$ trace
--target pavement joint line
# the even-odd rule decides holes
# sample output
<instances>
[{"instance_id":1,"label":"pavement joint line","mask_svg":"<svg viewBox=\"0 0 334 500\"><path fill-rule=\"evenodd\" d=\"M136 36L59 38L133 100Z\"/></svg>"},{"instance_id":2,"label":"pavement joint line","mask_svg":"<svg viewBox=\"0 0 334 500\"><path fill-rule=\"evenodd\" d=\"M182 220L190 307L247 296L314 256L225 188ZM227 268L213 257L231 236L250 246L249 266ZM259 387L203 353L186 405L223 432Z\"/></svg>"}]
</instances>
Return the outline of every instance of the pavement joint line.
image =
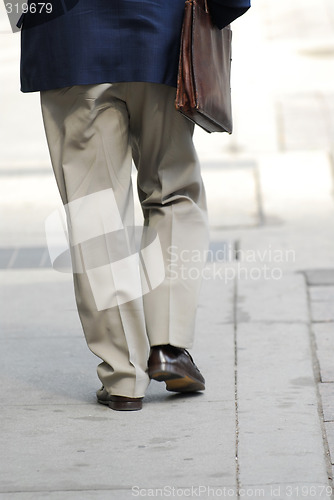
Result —
<instances>
[{"instance_id":1,"label":"pavement joint line","mask_svg":"<svg viewBox=\"0 0 334 500\"><path fill-rule=\"evenodd\" d=\"M0 494L6 494L29 493L58 493L81 492L97 492L120 491L132 491L133 485L127 487L112 487L112 486L104 488L94 488L86 489L88 488L70 489L50 489L42 490L40 489L36 490L32 489L12 490L0 490ZM189 486L184 486L179 488L184 489L189 488ZM153 488L151 487L147 487L146 489ZM145 488L146 487L140 487Z\"/></svg>"},{"instance_id":2,"label":"pavement joint line","mask_svg":"<svg viewBox=\"0 0 334 500\"><path fill-rule=\"evenodd\" d=\"M331 193L334 198L334 149L333 149L328 152L329 163L330 165L330 170L332 182L332 186Z\"/></svg>"},{"instance_id":3,"label":"pavement joint line","mask_svg":"<svg viewBox=\"0 0 334 500\"><path fill-rule=\"evenodd\" d=\"M259 169L258 164L254 168L253 172L255 184L255 196L257 208L257 214L259 222L259 226L264 226L266 223L266 218L264 212L263 205L263 201L261 185L261 178Z\"/></svg>"},{"instance_id":4,"label":"pavement joint line","mask_svg":"<svg viewBox=\"0 0 334 500\"><path fill-rule=\"evenodd\" d=\"M259 320L253 321L255 320L245 321L238 321L238 325L247 324L259 325L263 325L265 324L269 326L274 324L291 325L309 325L309 322L307 321L298 320L294 321L285 320L281 320L277 319L279 320Z\"/></svg>"},{"instance_id":5,"label":"pavement joint line","mask_svg":"<svg viewBox=\"0 0 334 500\"><path fill-rule=\"evenodd\" d=\"M241 229L241 230L248 229L260 228L263 226L259 223L255 224L245 224L225 225L210 225L210 229L215 230L224 230L224 231L228 230L232 230ZM279 225L277 224L269 224L273 226Z\"/></svg>"},{"instance_id":6,"label":"pavement joint line","mask_svg":"<svg viewBox=\"0 0 334 500\"><path fill-rule=\"evenodd\" d=\"M326 324L333 323L333 319L329 319L331 320L314 320L313 319L312 324ZM314 301L312 302L323 303L323 301L322 301Z\"/></svg>"},{"instance_id":7,"label":"pavement joint line","mask_svg":"<svg viewBox=\"0 0 334 500\"><path fill-rule=\"evenodd\" d=\"M240 498L240 486L241 488L240 479L239 452L239 423L238 400L238 365L237 338L238 298L238 282L236 278L234 279L233 302L233 325L234 347L234 381L235 403L235 434L236 432L235 441L235 466L237 498Z\"/></svg>"},{"instance_id":8,"label":"pavement joint line","mask_svg":"<svg viewBox=\"0 0 334 500\"><path fill-rule=\"evenodd\" d=\"M274 104L275 108L275 113L276 131L278 150L281 152L286 151L284 136L284 128L283 109L282 102L278 99L276 99Z\"/></svg>"},{"instance_id":9,"label":"pavement joint line","mask_svg":"<svg viewBox=\"0 0 334 500\"><path fill-rule=\"evenodd\" d=\"M306 273L303 273L308 305L308 320L309 328L308 326L310 348L311 352L312 370L314 375L317 404L317 408L322 436L323 439L324 455L329 485L331 488L332 493L334 486L332 467L330 449L325 425L324 418L324 411L321 393L320 394L321 374L320 363L317 354L317 347L315 335L312 327L311 306L311 302L312 302ZM334 499L334 492L330 498Z\"/></svg>"},{"instance_id":10,"label":"pavement joint line","mask_svg":"<svg viewBox=\"0 0 334 500\"><path fill-rule=\"evenodd\" d=\"M51 263L47 246L33 246L29 247L21 246L11 247L0 247L0 269L52 269L53 267ZM236 247L236 242L232 239L229 240L225 239L223 240L211 240L210 245L207 263L211 264L216 262L221 263L234 262L237 256ZM224 260L217 259L217 250L222 251L225 258ZM214 255L212 260L210 255ZM231 253L229 250L231 248Z\"/></svg>"},{"instance_id":11,"label":"pavement joint line","mask_svg":"<svg viewBox=\"0 0 334 500\"><path fill-rule=\"evenodd\" d=\"M47 407L63 407L65 403L40 403L14 404L0 403L0 407L17 408L25 408L38 407L38 408L42 407L46 408ZM71 406L76 407L83 406L81 407L93 406L95 407L97 403L92 402L82 403L70 403L66 402L66 407L70 407ZM104 409L101 405L101 410L103 411L108 408Z\"/></svg>"},{"instance_id":12,"label":"pavement joint line","mask_svg":"<svg viewBox=\"0 0 334 500\"><path fill-rule=\"evenodd\" d=\"M236 239L234 245L234 254L235 252L234 259L237 263L238 262L240 261L239 256L241 248L240 244L240 240Z\"/></svg>"},{"instance_id":13,"label":"pavement joint line","mask_svg":"<svg viewBox=\"0 0 334 500\"><path fill-rule=\"evenodd\" d=\"M320 283L316 284L312 283L313 284L309 284L308 287L313 287L311 288L320 287L333 287L334 285L334 283Z\"/></svg>"},{"instance_id":14,"label":"pavement joint line","mask_svg":"<svg viewBox=\"0 0 334 500\"><path fill-rule=\"evenodd\" d=\"M258 488L266 486L293 485L298 486L302 485L300 481L282 481L278 482L274 482L248 483L244 483L244 484L242 488L244 489L258 487ZM310 481L304 480L302 484L303 485L316 485L323 486L322 482L316 481ZM307 500L311 499L309 498L311 497L301 496L297 497L297 494L296 497L292 500L297 500L297 498L304 498ZM282 496L276 498L280 500L283 498ZM321 499L316 499L315 495L313 499L319 500ZM256 500L259 500L260 497L257 497ZM330 498L327 495L326 499ZM244 495L242 498L246 498ZM261 495L261 499L264 498ZM284 498L285 499L288 497L284 497ZM292 495L291 498L293 498ZM265 499L268 500L270 499Z\"/></svg>"},{"instance_id":15,"label":"pavement joint line","mask_svg":"<svg viewBox=\"0 0 334 500\"><path fill-rule=\"evenodd\" d=\"M24 335L20 336L9 336L9 338L0 337L0 343L3 342L7 342L13 340L26 340L30 342L33 340L39 340L37 341L46 340L77 340L81 342L84 338L85 337L73 336L66 336L64 335L60 337L58 336L40 336L34 335L34 337L28 337L27 335ZM231 325L231 323L220 323L220 324L225 326L227 325Z\"/></svg>"},{"instance_id":16,"label":"pavement joint line","mask_svg":"<svg viewBox=\"0 0 334 500\"><path fill-rule=\"evenodd\" d=\"M53 175L53 171L48 169L48 170L44 169L34 168L24 168L2 169L0 166L0 177L20 177L41 176L48 176L52 177Z\"/></svg>"},{"instance_id":17,"label":"pavement joint line","mask_svg":"<svg viewBox=\"0 0 334 500\"><path fill-rule=\"evenodd\" d=\"M11 340L29 340L29 342L36 339L36 340L40 341L41 339L46 340L52 339L55 340L61 340L61 339L65 340L72 339L76 339L81 341L84 337L75 335L71 336L67 336L63 335L60 337L55 335L53 336L45 336L40 336L34 335L34 337L29 337L29 339L26 335L22 335L20 336L10 336L9 338L1 337L0 338L0 342L4 342L3 341L7 342Z\"/></svg>"},{"instance_id":18,"label":"pavement joint line","mask_svg":"<svg viewBox=\"0 0 334 500\"><path fill-rule=\"evenodd\" d=\"M15 248L17 249L14 249L12 256L11 256L9 261L7 267L10 268L14 265L13 264L15 261L19 251L19 248Z\"/></svg>"},{"instance_id":19,"label":"pavement joint line","mask_svg":"<svg viewBox=\"0 0 334 500\"><path fill-rule=\"evenodd\" d=\"M53 493L86 492L126 492L132 492L133 486L140 486L137 484L133 485L126 487L113 486L102 488L96 488L68 489L61 489L35 490L31 489L27 490L0 490L0 494L34 493L36 494L41 493ZM148 490L161 489L161 486L156 486L141 484L139 489ZM191 485L174 485L175 489L183 490L187 490L193 486L196 488L192 483ZM232 484L228 484L224 484L224 488L229 489L233 489L236 487ZM221 489L221 487L217 485L218 486L211 486L211 488ZM285 483L288 484L300 484L298 483ZM200 483L196 486L198 487L203 484ZM262 485L266 486L266 482Z\"/></svg>"},{"instance_id":20,"label":"pavement joint line","mask_svg":"<svg viewBox=\"0 0 334 500\"><path fill-rule=\"evenodd\" d=\"M42 268L47 266L48 262L48 260L50 260L48 252L45 251L42 255L42 256L39 267L41 267Z\"/></svg>"}]
</instances>

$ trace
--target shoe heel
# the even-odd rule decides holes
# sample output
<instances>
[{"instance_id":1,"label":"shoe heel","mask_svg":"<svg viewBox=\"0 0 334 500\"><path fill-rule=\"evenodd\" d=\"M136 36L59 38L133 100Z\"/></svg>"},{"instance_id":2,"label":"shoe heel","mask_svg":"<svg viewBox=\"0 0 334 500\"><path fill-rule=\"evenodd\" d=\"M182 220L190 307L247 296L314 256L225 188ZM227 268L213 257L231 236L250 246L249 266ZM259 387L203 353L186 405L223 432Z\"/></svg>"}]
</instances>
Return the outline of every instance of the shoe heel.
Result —
<instances>
[{"instance_id":1,"label":"shoe heel","mask_svg":"<svg viewBox=\"0 0 334 500\"><path fill-rule=\"evenodd\" d=\"M172 365L167 363L161 363L160 365L155 367L151 367L148 371L149 378L159 381L173 380L172 379L182 378L182 375L175 373Z\"/></svg>"}]
</instances>

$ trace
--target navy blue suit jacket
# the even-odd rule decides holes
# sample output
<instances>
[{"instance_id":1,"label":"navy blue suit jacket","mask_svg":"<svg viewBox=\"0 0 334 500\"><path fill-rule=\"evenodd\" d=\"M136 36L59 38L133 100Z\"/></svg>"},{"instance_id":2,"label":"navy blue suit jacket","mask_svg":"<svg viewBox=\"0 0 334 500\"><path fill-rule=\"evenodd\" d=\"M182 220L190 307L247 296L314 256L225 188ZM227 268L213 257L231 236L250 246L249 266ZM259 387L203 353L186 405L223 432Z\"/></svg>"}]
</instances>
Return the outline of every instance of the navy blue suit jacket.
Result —
<instances>
[{"instance_id":1,"label":"navy blue suit jacket","mask_svg":"<svg viewBox=\"0 0 334 500\"><path fill-rule=\"evenodd\" d=\"M52 14L44 12L36 14L28 12L24 17L21 38L21 91L29 92L59 88L75 85L94 84L109 82L134 81L160 83L176 86L180 36L184 9L184 0L54 0ZM210 11L214 21L220 27L227 25L249 8L251 0L209 0Z\"/></svg>"},{"instance_id":2,"label":"navy blue suit jacket","mask_svg":"<svg viewBox=\"0 0 334 500\"><path fill-rule=\"evenodd\" d=\"M226 26L242 15L250 8L251 4L251 0L208 0L210 13L212 18L214 22L220 29Z\"/></svg>"}]
</instances>

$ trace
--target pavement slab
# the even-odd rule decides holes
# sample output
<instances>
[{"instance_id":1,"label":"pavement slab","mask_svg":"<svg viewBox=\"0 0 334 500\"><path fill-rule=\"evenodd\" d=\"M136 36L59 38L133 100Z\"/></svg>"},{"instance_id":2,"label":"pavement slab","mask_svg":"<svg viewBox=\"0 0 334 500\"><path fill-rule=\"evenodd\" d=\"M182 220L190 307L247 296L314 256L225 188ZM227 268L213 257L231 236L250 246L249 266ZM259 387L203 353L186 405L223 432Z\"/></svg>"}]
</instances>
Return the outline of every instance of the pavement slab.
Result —
<instances>
[{"instance_id":1,"label":"pavement slab","mask_svg":"<svg viewBox=\"0 0 334 500\"><path fill-rule=\"evenodd\" d=\"M0 500L45 500L46 497L49 500L81 500L84 498L87 500L104 500L115 499L124 500L133 499L134 497L131 490L125 489L111 489L103 490L99 489L95 490L79 490L43 491L20 492L10 493L12 492L0 493Z\"/></svg>"},{"instance_id":2,"label":"pavement slab","mask_svg":"<svg viewBox=\"0 0 334 500\"><path fill-rule=\"evenodd\" d=\"M238 448L240 482L243 487L248 486L256 487L266 485L281 486L282 491L289 485L313 485L320 486L328 484L321 430L318 413L316 387L311 360L309 332L307 325L293 323L289 324L276 322L270 325L262 324L239 324L237 331L239 443ZM304 498L312 498L310 493Z\"/></svg>"},{"instance_id":3,"label":"pavement slab","mask_svg":"<svg viewBox=\"0 0 334 500\"><path fill-rule=\"evenodd\" d=\"M315 90L314 92L292 93L284 95L277 99L277 117L280 128L280 148L283 150L298 150L302 151L313 150L331 150L333 145L334 110L333 97L333 93L325 92L320 92Z\"/></svg>"},{"instance_id":4,"label":"pavement slab","mask_svg":"<svg viewBox=\"0 0 334 500\"><path fill-rule=\"evenodd\" d=\"M309 290L310 298L312 302L327 302L334 301L334 286L309 286Z\"/></svg>"},{"instance_id":5,"label":"pavement slab","mask_svg":"<svg viewBox=\"0 0 334 500\"><path fill-rule=\"evenodd\" d=\"M37 337L55 337L82 336L82 331L75 303L72 275L57 272L52 269L30 270L0 270L0 296L2 303L6 303L6 309L3 309L0 320L0 339L15 338L31 339Z\"/></svg>"},{"instance_id":6,"label":"pavement slab","mask_svg":"<svg viewBox=\"0 0 334 500\"><path fill-rule=\"evenodd\" d=\"M256 164L251 164L245 163L245 167L229 162L228 167L219 163L212 165L204 163L202 167L202 175L206 190L209 194L208 200L209 223L211 227L248 226L257 226L261 221L261 216L259 211L258 198L257 173Z\"/></svg>"},{"instance_id":7,"label":"pavement slab","mask_svg":"<svg viewBox=\"0 0 334 500\"><path fill-rule=\"evenodd\" d=\"M332 175L330 157L325 151L316 151L311 153L301 152L286 153L273 156L264 156L259 163L260 179L264 216L277 217L286 223L291 221L298 222L303 219L310 223L315 214L313 206L317 206L316 215L318 219L322 214L333 213L334 205L332 194Z\"/></svg>"},{"instance_id":8,"label":"pavement slab","mask_svg":"<svg viewBox=\"0 0 334 500\"><path fill-rule=\"evenodd\" d=\"M69 278L51 270L25 272L7 271L4 289L21 287L21 300L24 304L24 282L29 282L28 295L37 287L42 286L35 297L58 295L57 310L59 335L42 330L30 336L28 331L35 326L29 314L30 307L36 312L37 301L27 304L22 313L21 322L28 316L26 331L9 336L0 340L3 361L0 372L2 391L0 400L3 424L0 440L1 449L7 449L6 460L1 463L2 478L0 488L3 496L28 498L33 494L55 498L71 498L72 493L89 498L126 498L133 497L131 488L169 488L228 487L236 491L235 460L234 343L234 325L226 323L226 311L233 308L233 282L226 285L221 281L210 280L203 283L197 326L196 344L192 352L206 378L207 389L204 393L189 397L166 392L164 383L152 382L149 387L142 412L127 413L115 412L96 404L95 391L99 386L95 371L97 360L88 350L82 334L65 333L66 325L72 322L70 318L60 313L70 295L61 293L62 288L68 290ZM225 307L211 314L225 296ZM132 447L135 461L130 460ZM53 314L50 302L47 310Z\"/></svg>"},{"instance_id":9,"label":"pavement slab","mask_svg":"<svg viewBox=\"0 0 334 500\"><path fill-rule=\"evenodd\" d=\"M308 285L315 286L330 285L334 285L334 271L333 267L328 269L309 269L305 271L305 274Z\"/></svg>"},{"instance_id":10,"label":"pavement slab","mask_svg":"<svg viewBox=\"0 0 334 500\"><path fill-rule=\"evenodd\" d=\"M325 424L326 432L330 450L330 455L331 463L334 464L334 453L333 455L334 448L334 422L325 422Z\"/></svg>"},{"instance_id":11,"label":"pavement slab","mask_svg":"<svg viewBox=\"0 0 334 500\"><path fill-rule=\"evenodd\" d=\"M298 322L307 323L309 316L305 283L303 275L297 274L288 274L284 275L279 279L265 279L261 277L251 280L252 267L249 272L249 279L239 279L238 284L237 309L237 318L238 324L246 322L254 323L261 322L266 322L270 324L277 322L295 323Z\"/></svg>"},{"instance_id":12,"label":"pavement slab","mask_svg":"<svg viewBox=\"0 0 334 500\"><path fill-rule=\"evenodd\" d=\"M312 301L311 306L311 313L312 321L315 322L333 322L334 320L334 300L330 301L316 302Z\"/></svg>"},{"instance_id":13,"label":"pavement slab","mask_svg":"<svg viewBox=\"0 0 334 500\"><path fill-rule=\"evenodd\" d=\"M323 415L324 422L334 421L334 383L332 382L327 383L321 382L317 385L319 385L319 389L322 401Z\"/></svg>"},{"instance_id":14,"label":"pavement slab","mask_svg":"<svg viewBox=\"0 0 334 500\"><path fill-rule=\"evenodd\" d=\"M225 448L233 449L234 433L228 424L229 416L224 410L225 404L221 402L210 403L210 413L207 404L196 404L196 409L183 398L170 396L167 413L165 404L148 406L141 412L129 412L124 420L124 414L96 404L68 406L61 408L47 405L37 408L29 405L17 407L14 415L10 407L2 407L2 427L5 436L11 434L11 440L2 437L2 449L6 448L6 460L2 465L1 492L26 491L120 489L130 489L136 485L145 488L171 485L176 487L197 486L206 478L211 486L234 485L234 469L226 459ZM34 418L34 430L30 427ZM197 425L201 420L206 425ZM214 427L214 432L207 431ZM200 454L198 448L200 442Z\"/></svg>"},{"instance_id":15,"label":"pavement slab","mask_svg":"<svg viewBox=\"0 0 334 500\"><path fill-rule=\"evenodd\" d=\"M314 333L317 350L317 357L319 362L320 374L322 382L334 382L334 366L333 361L334 339L334 323L327 322L329 323L313 323L312 328Z\"/></svg>"}]
</instances>

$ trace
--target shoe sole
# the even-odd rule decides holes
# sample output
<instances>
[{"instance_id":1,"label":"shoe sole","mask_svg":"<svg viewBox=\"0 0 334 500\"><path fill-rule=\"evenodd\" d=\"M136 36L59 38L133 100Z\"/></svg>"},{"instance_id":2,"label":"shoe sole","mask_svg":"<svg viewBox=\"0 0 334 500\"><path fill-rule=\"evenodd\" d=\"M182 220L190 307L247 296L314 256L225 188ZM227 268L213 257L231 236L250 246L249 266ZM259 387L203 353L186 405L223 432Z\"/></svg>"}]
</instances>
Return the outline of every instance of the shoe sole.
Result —
<instances>
[{"instance_id":1,"label":"shoe sole","mask_svg":"<svg viewBox=\"0 0 334 500\"><path fill-rule=\"evenodd\" d=\"M142 409L142 403L140 402L130 402L132 401L126 402L110 401L108 406L110 407L108 408L118 411L137 411Z\"/></svg>"},{"instance_id":2,"label":"shoe sole","mask_svg":"<svg viewBox=\"0 0 334 500\"><path fill-rule=\"evenodd\" d=\"M112 409L118 411L134 411L141 410L142 408L142 402L138 402L126 401L122 402L118 401L108 401L97 399L97 403L107 406Z\"/></svg>"},{"instance_id":3,"label":"shoe sole","mask_svg":"<svg viewBox=\"0 0 334 500\"><path fill-rule=\"evenodd\" d=\"M153 368L149 370L149 377L154 380L161 382L164 381L166 384L166 390L173 392L195 392L205 390L205 386L204 383L194 377L188 375L175 372L173 366L167 364L158 368Z\"/></svg>"},{"instance_id":4,"label":"shoe sole","mask_svg":"<svg viewBox=\"0 0 334 500\"><path fill-rule=\"evenodd\" d=\"M101 400L102 399L97 399L97 402L100 404L107 406L109 406L109 401Z\"/></svg>"}]
</instances>

